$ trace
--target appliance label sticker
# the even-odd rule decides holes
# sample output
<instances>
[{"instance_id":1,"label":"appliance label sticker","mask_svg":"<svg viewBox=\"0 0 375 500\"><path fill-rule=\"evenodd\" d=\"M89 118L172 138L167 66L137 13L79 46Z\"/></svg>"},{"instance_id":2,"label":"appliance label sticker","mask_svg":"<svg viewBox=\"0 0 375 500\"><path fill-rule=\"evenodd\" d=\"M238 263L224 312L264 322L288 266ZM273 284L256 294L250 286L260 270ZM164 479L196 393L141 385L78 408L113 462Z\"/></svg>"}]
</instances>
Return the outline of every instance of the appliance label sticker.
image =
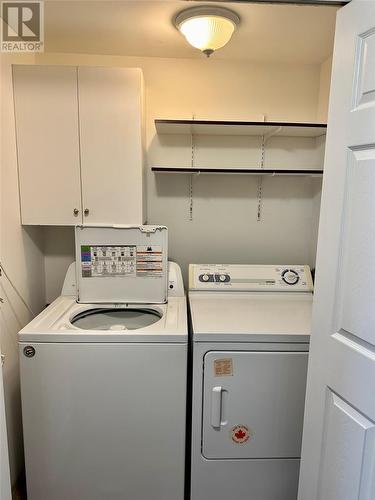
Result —
<instances>
[{"instance_id":1,"label":"appliance label sticker","mask_svg":"<svg viewBox=\"0 0 375 500\"><path fill-rule=\"evenodd\" d=\"M161 246L114 245L81 245L81 270L83 278L118 277L149 277L158 278L163 276L163 252Z\"/></svg>"},{"instance_id":2,"label":"appliance label sticker","mask_svg":"<svg viewBox=\"0 0 375 500\"><path fill-rule=\"evenodd\" d=\"M136 271L137 277L146 277L161 278L163 275L163 252L161 246L137 246L136 267Z\"/></svg>"},{"instance_id":3,"label":"appliance label sticker","mask_svg":"<svg viewBox=\"0 0 375 500\"><path fill-rule=\"evenodd\" d=\"M233 376L233 362L232 358L223 358L221 359L215 359L214 362L214 373L215 377L226 376Z\"/></svg>"},{"instance_id":4,"label":"appliance label sticker","mask_svg":"<svg viewBox=\"0 0 375 500\"><path fill-rule=\"evenodd\" d=\"M83 245L81 248L81 261L82 277L86 278L93 277L129 277L136 276L136 245L114 246L105 245L95 246Z\"/></svg>"},{"instance_id":5,"label":"appliance label sticker","mask_svg":"<svg viewBox=\"0 0 375 500\"><path fill-rule=\"evenodd\" d=\"M232 441L236 444L244 444L250 440L254 433L245 425L237 425L232 428L230 432Z\"/></svg>"}]
</instances>

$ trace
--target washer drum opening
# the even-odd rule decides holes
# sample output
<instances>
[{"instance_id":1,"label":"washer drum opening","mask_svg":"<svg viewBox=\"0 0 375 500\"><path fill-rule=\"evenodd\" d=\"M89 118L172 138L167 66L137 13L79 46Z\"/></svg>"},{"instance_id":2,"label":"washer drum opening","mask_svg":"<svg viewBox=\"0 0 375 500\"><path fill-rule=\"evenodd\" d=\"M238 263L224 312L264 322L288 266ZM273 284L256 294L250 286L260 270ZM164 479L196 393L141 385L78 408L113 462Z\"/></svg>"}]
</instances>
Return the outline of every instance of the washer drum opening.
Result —
<instances>
[{"instance_id":1,"label":"washer drum opening","mask_svg":"<svg viewBox=\"0 0 375 500\"><path fill-rule=\"evenodd\" d=\"M155 323L161 319L162 315L156 310L144 308L126 308L120 309L116 308L96 308L83 311L75 316L71 321L74 326L84 330L117 331L134 330L147 327Z\"/></svg>"}]
</instances>

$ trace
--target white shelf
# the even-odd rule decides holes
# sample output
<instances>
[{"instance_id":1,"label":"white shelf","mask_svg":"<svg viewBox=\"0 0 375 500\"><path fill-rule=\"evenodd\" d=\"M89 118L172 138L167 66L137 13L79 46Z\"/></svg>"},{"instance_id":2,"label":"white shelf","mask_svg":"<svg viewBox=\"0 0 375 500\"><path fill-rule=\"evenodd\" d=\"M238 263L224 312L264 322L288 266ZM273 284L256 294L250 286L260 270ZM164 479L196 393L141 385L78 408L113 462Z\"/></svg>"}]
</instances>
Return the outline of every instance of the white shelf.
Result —
<instances>
[{"instance_id":1,"label":"white shelf","mask_svg":"<svg viewBox=\"0 0 375 500\"><path fill-rule=\"evenodd\" d=\"M236 121L202 120L184 120L162 119L155 119L155 125L156 129L159 134L220 135L242 135L261 136L270 134L283 137L318 137L326 135L327 124L317 123L302 123L280 122L258 122Z\"/></svg>"},{"instance_id":2,"label":"white shelf","mask_svg":"<svg viewBox=\"0 0 375 500\"><path fill-rule=\"evenodd\" d=\"M192 167L181 167L159 166L150 167L153 173L174 174L228 174L251 175L265 175L278 176L287 175L292 176L315 175L323 175L323 169L272 169L266 168L262 169L258 168L240 168L236 167L232 168L226 168Z\"/></svg>"}]
</instances>

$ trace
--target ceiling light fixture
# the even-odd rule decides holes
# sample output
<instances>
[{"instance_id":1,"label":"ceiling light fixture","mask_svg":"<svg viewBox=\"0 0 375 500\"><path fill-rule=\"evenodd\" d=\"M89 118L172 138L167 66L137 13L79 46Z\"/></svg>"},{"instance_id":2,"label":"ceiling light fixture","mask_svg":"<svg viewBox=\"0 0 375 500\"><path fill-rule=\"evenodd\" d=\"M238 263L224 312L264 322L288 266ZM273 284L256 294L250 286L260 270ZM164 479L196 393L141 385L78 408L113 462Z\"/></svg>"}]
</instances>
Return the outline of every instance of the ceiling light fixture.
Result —
<instances>
[{"instance_id":1,"label":"ceiling light fixture","mask_svg":"<svg viewBox=\"0 0 375 500\"><path fill-rule=\"evenodd\" d=\"M201 50L208 57L216 50L226 45L230 40L240 21L239 16L234 12L225 8L213 6L199 6L184 10L177 15L174 21L176 27L185 37L188 42L194 47Z\"/></svg>"}]
</instances>

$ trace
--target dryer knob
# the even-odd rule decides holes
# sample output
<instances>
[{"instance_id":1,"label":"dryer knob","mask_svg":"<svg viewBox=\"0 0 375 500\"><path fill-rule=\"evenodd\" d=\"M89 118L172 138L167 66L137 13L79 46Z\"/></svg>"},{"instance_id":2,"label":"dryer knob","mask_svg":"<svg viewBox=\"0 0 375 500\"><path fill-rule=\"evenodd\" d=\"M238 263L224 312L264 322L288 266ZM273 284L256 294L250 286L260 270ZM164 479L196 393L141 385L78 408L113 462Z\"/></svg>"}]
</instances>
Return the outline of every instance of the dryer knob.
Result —
<instances>
[{"instance_id":1,"label":"dryer knob","mask_svg":"<svg viewBox=\"0 0 375 500\"><path fill-rule=\"evenodd\" d=\"M296 285L299 281L300 278L298 272L293 269L286 269L282 274L282 278L285 283L289 285Z\"/></svg>"}]
</instances>

